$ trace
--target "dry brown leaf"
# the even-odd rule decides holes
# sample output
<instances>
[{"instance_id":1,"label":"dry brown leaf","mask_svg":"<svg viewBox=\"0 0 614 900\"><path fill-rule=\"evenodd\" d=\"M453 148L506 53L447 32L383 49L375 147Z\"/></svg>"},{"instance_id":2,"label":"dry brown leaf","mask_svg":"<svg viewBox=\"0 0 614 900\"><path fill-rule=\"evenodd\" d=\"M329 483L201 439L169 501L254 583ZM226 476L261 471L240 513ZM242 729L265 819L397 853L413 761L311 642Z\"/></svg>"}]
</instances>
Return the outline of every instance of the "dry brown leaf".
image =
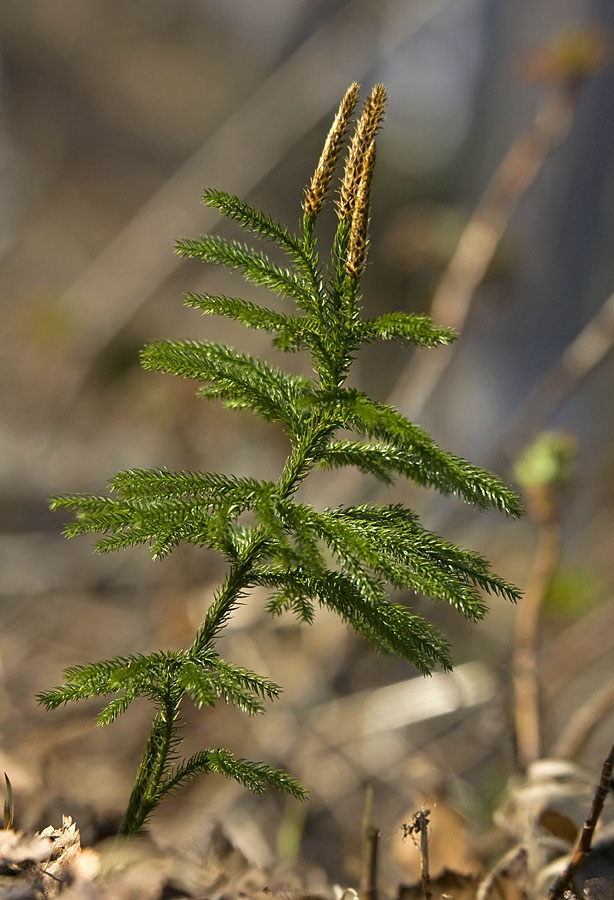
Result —
<instances>
[{"instance_id":1,"label":"dry brown leaf","mask_svg":"<svg viewBox=\"0 0 614 900\"><path fill-rule=\"evenodd\" d=\"M571 846L577 838L578 832L578 828L574 821L556 809L550 808L543 811L539 816L536 824L541 828L548 832L555 837L566 842Z\"/></svg>"}]
</instances>

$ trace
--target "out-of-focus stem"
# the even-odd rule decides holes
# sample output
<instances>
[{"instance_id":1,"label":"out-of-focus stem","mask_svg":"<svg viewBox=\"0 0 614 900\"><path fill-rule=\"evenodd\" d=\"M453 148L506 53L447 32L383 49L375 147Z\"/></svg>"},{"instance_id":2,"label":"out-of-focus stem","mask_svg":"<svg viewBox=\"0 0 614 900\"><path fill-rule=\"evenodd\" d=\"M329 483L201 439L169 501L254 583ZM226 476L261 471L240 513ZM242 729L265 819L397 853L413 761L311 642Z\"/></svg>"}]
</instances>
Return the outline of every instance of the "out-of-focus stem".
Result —
<instances>
[{"instance_id":1,"label":"out-of-focus stem","mask_svg":"<svg viewBox=\"0 0 614 900\"><path fill-rule=\"evenodd\" d=\"M537 660L540 616L544 601L559 561L561 533L557 519L552 516L540 524L537 546L528 583L516 613L513 652L513 708L518 764L523 770L540 756L540 734L539 683Z\"/></svg>"},{"instance_id":2,"label":"out-of-focus stem","mask_svg":"<svg viewBox=\"0 0 614 900\"><path fill-rule=\"evenodd\" d=\"M586 744L597 726L601 723L614 707L614 685L613 681L607 681L585 702L581 705L569 719L565 727L552 749L552 757L573 759L577 757L582 749Z\"/></svg>"},{"instance_id":3,"label":"out-of-focus stem","mask_svg":"<svg viewBox=\"0 0 614 900\"><path fill-rule=\"evenodd\" d=\"M497 247L520 200L534 180L550 155L569 134L576 95L561 89L550 95L538 112L532 130L515 141L496 170L462 234L455 251L436 290L429 313L437 323L461 330L467 318L476 290L483 279ZM412 359L397 382L388 402L399 407L409 418L418 419L453 358L453 351L445 354L423 354Z\"/></svg>"},{"instance_id":4,"label":"out-of-focus stem","mask_svg":"<svg viewBox=\"0 0 614 900\"><path fill-rule=\"evenodd\" d=\"M499 458L503 456L508 457L526 440L526 435L537 428L591 373L614 348L614 294L612 292L578 334L566 347L551 367L535 385L500 433L490 465L500 465Z\"/></svg>"}]
</instances>

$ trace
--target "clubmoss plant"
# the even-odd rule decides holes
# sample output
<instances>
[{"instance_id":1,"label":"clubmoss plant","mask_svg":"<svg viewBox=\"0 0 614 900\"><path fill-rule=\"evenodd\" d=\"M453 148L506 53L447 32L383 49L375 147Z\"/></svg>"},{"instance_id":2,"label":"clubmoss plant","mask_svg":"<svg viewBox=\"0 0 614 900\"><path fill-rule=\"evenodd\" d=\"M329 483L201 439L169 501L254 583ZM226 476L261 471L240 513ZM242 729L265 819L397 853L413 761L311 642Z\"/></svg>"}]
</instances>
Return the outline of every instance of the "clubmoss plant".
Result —
<instances>
[{"instance_id":1,"label":"clubmoss plant","mask_svg":"<svg viewBox=\"0 0 614 900\"><path fill-rule=\"evenodd\" d=\"M380 652L398 654L427 675L437 666L450 670L449 643L436 627L387 594L387 586L446 601L470 620L479 620L487 610L483 591L516 600L518 590L493 573L485 559L422 528L416 513L400 504L366 504L317 509L297 499L297 491L312 470L353 466L389 484L398 476L461 497L478 508L495 507L512 515L520 514L519 498L498 477L440 449L427 433L393 408L346 384L351 364L361 345L381 339L427 347L450 343L456 335L424 316L396 312L365 319L361 313L360 283L367 256L371 185L375 160L375 138L383 118L386 96L384 85L374 86L345 142L360 88L354 83L343 98L311 181L304 192L299 233L292 233L282 223L225 192L207 189L203 201L256 236L274 243L289 259L285 268L245 244L212 235L176 243L177 254L238 271L248 283L265 286L291 302L284 314L238 297L189 293L185 303L208 315L222 315L271 334L275 348L308 353L314 370L311 377L296 376L216 342L162 341L149 344L142 352L142 367L200 381L199 396L220 399L228 408L246 409L281 426L290 441L290 451L277 482L217 473L133 468L110 479L110 495L69 494L55 498L51 506L75 512L66 536L100 533L95 549L102 553L147 543L154 559L165 557L182 541L219 551L227 561L227 572L189 648L121 657L65 669L63 685L38 695L48 709L85 698L111 696L96 720L102 726L114 721L139 696L150 700L156 710L121 829L125 835L137 831L165 796L201 773L219 772L258 792L272 787L300 798L306 792L296 779L267 765L236 758L226 749L206 749L180 760L182 703L188 698L199 707L210 707L222 700L254 715L281 690L265 677L220 658L215 639L252 588L263 585L270 593L267 610L276 615L288 610L306 623L312 622L317 604L330 608ZM338 222L328 265L320 264L313 227L330 193L337 162L348 144L336 208ZM357 433L359 440L338 439L339 430Z\"/></svg>"}]
</instances>

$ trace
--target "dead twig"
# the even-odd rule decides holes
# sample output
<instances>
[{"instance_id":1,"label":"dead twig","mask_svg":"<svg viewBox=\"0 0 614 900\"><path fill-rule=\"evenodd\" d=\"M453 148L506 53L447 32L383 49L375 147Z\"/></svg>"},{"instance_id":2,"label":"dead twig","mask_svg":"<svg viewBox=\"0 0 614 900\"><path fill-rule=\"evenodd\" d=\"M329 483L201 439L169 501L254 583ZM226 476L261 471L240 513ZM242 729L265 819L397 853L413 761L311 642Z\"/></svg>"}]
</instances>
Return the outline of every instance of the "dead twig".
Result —
<instances>
[{"instance_id":1,"label":"dead twig","mask_svg":"<svg viewBox=\"0 0 614 900\"><path fill-rule=\"evenodd\" d=\"M378 853L380 833L372 820L373 794L373 786L369 784L366 790L363 822L364 858L364 870L361 893L361 900L378 900Z\"/></svg>"},{"instance_id":2,"label":"dead twig","mask_svg":"<svg viewBox=\"0 0 614 900\"><path fill-rule=\"evenodd\" d=\"M415 815L411 823L403 825L404 833L404 837L411 836L420 853L421 863L421 881L424 898L424 900L432 900L432 894L430 878L429 855L428 830L430 810L426 809L420 809ZM419 846L414 835L420 835Z\"/></svg>"},{"instance_id":3,"label":"dead twig","mask_svg":"<svg viewBox=\"0 0 614 900\"><path fill-rule=\"evenodd\" d=\"M611 788L611 781L614 768L614 743L607 757L603 764L600 781L595 792L588 817L584 823L578 837L569 862L565 870L555 881L548 894L548 900L563 900L564 895L567 890L573 890L573 881L575 875L590 851L594 832L602 811L605 800Z\"/></svg>"},{"instance_id":4,"label":"dead twig","mask_svg":"<svg viewBox=\"0 0 614 900\"><path fill-rule=\"evenodd\" d=\"M528 583L516 613L513 653L514 718L517 756L520 768L524 770L541 755L540 738L540 686L538 668L538 634L541 611L559 561L561 540L560 509L564 489L573 476L577 447L575 440L563 432L541 432L526 448L515 464L515 475L523 490L529 515L538 528L536 550Z\"/></svg>"}]
</instances>

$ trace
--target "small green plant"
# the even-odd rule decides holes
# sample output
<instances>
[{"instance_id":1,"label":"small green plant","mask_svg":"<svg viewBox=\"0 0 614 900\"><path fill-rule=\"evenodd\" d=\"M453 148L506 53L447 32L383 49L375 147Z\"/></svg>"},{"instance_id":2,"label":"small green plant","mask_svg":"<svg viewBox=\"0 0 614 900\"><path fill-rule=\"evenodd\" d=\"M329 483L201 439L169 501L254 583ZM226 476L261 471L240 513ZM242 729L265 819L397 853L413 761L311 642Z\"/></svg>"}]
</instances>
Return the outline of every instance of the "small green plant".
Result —
<instances>
[{"instance_id":1,"label":"small green plant","mask_svg":"<svg viewBox=\"0 0 614 900\"><path fill-rule=\"evenodd\" d=\"M141 469L120 472L110 482L110 496L71 494L52 499L52 506L76 513L65 535L102 534L95 546L100 553L148 543L154 558L164 557L183 541L220 552L227 560L227 573L191 645L186 649L120 657L65 669L63 685L38 695L46 709L91 697L112 696L96 719L101 726L113 722L139 696L149 699L156 711L120 831L125 834L136 832L165 796L201 773L219 772L258 792L272 787L301 798L306 792L296 779L267 765L236 758L226 749L204 749L187 759L179 759L182 706L187 697L199 707L212 707L221 699L252 715L263 711L263 701L276 699L281 689L265 677L222 659L216 649L216 639L250 589L262 585L270 591L268 609L273 615L288 611L310 624L318 604L333 610L379 651L398 654L427 675L437 666L450 670L449 644L440 631L405 605L388 599L386 585L447 601L471 620L479 620L487 610L482 590L516 600L517 589L492 573L486 560L423 529L415 513L401 504L344 506L319 510L297 499L298 490L311 470L353 466L389 484L398 475L462 498L480 509L493 506L515 516L521 511L517 496L494 475L440 449L422 429L408 421L396 410L345 384L354 356L362 344L386 339L427 347L449 343L456 335L422 315L390 313L367 319L361 315L360 283L366 262L375 140L385 110L386 88L377 84L366 100L349 142L336 207L338 221L329 266L320 264L313 228L328 196L358 96L358 85L352 84L343 99L304 197L298 235L270 216L219 190L206 190L203 201L257 236L275 243L289 258L288 267L278 266L264 254L238 242L212 235L176 243L178 254L237 270L248 283L265 286L293 302L297 310L281 313L238 297L187 294L186 303L208 315L222 315L271 334L275 348L308 352L314 369L311 377L294 376L222 344L191 341L153 342L142 351L142 367L200 381L199 396L220 399L230 408L247 409L283 428L292 448L277 482L214 473ZM337 439L340 430L357 432L361 440Z\"/></svg>"}]
</instances>

